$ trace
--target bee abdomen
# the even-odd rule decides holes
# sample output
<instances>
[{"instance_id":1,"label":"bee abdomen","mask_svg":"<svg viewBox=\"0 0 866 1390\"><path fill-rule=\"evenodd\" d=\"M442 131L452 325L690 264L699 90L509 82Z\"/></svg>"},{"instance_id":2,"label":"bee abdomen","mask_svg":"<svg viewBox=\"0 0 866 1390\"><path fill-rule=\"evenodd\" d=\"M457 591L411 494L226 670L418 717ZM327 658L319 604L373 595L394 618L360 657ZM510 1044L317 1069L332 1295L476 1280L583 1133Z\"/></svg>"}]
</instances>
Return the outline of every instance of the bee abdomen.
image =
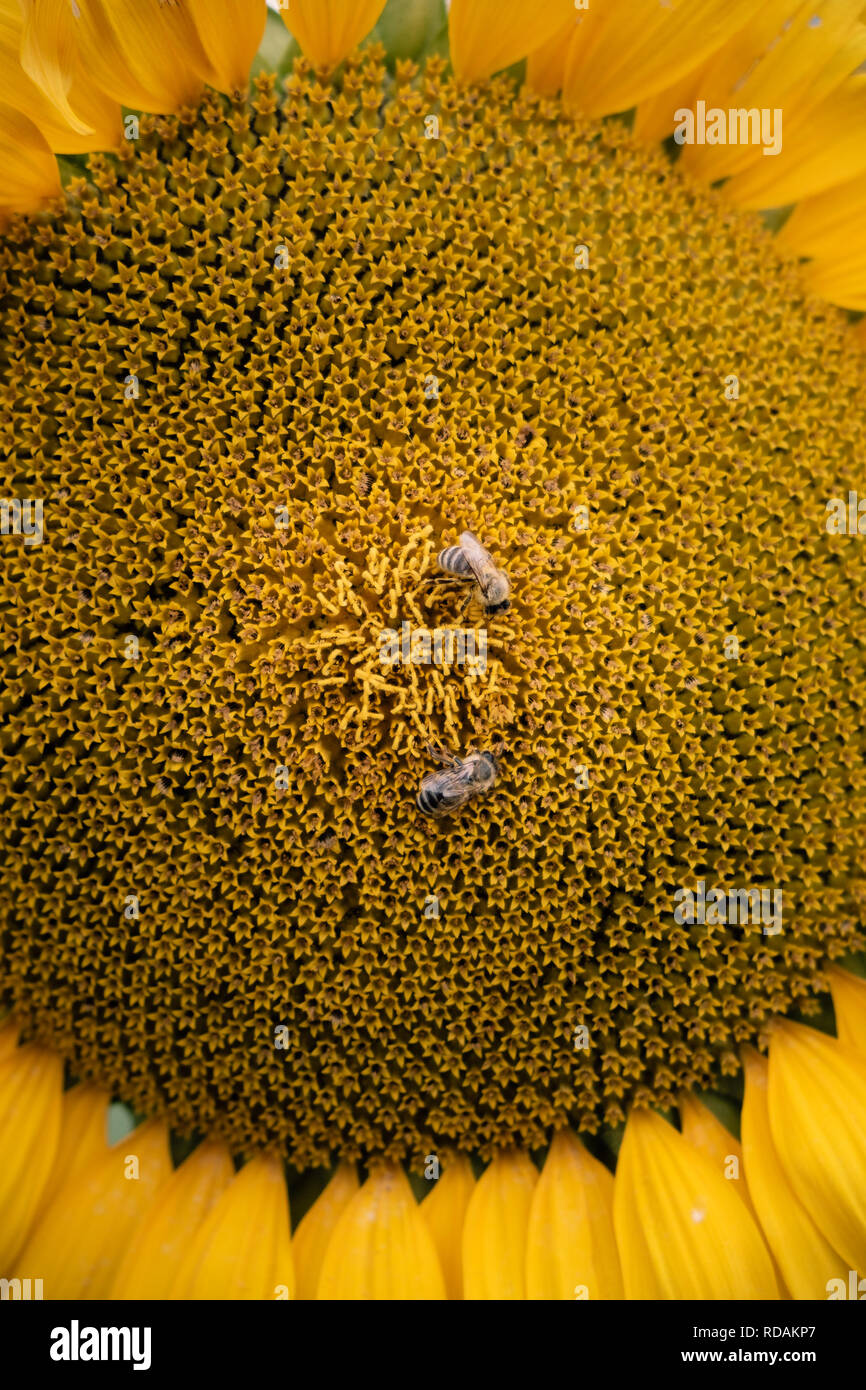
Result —
<instances>
[{"instance_id":1,"label":"bee abdomen","mask_svg":"<svg viewBox=\"0 0 866 1390\"><path fill-rule=\"evenodd\" d=\"M437 563L442 570L464 577L473 577L474 572L461 546L457 545L447 548L439 553Z\"/></svg>"},{"instance_id":2,"label":"bee abdomen","mask_svg":"<svg viewBox=\"0 0 866 1390\"><path fill-rule=\"evenodd\" d=\"M422 783L416 795L416 802L419 809L424 815L435 815L439 809L443 799L440 793L434 787L426 786Z\"/></svg>"}]
</instances>

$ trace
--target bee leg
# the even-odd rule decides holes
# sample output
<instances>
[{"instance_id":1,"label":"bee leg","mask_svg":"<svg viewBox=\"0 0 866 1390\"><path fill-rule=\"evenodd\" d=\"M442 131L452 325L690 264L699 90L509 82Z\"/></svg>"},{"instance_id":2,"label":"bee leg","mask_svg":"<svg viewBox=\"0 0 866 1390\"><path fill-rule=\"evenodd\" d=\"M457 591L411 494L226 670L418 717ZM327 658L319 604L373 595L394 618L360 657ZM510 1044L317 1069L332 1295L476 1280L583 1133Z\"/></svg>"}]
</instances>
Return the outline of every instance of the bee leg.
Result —
<instances>
[{"instance_id":1,"label":"bee leg","mask_svg":"<svg viewBox=\"0 0 866 1390\"><path fill-rule=\"evenodd\" d=\"M469 587L462 603L458 611L457 620L462 623L470 610L475 596L475 587Z\"/></svg>"},{"instance_id":2,"label":"bee leg","mask_svg":"<svg viewBox=\"0 0 866 1390\"><path fill-rule=\"evenodd\" d=\"M483 627L487 618L487 610L482 596L476 588L468 596L463 610L469 616L469 625L474 628Z\"/></svg>"},{"instance_id":3,"label":"bee leg","mask_svg":"<svg viewBox=\"0 0 866 1390\"><path fill-rule=\"evenodd\" d=\"M454 755L443 749L431 744L428 747L428 754L437 761L449 767L454 767L458 765L459 761Z\"/></svg>"},{"instance_id":4,"label":"bee leg","mask_svg":"<svg viewBox=\"0 0 866 1390\"><path fill-rule=\"evenodd\" d=\"M443 573L427 577L427 582L430 586L439 585L444 586L441 595L433 595L435 596L446 597L449 593L453 592L456 586L465 584L465 581L457 577L449 575Z\"/></svg>"}]
</instances>

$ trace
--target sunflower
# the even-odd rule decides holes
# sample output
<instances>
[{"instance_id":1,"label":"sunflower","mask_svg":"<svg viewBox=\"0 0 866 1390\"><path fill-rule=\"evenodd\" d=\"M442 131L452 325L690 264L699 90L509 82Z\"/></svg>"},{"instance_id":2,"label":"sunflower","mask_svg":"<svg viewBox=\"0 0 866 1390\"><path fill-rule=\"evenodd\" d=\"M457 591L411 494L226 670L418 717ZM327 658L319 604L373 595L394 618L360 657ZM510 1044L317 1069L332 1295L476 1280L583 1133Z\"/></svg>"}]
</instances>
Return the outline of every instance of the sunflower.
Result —
<instances>
[{"instance_id":1,"label":"sunflower","mask_svg":"<svg viewBox=\"0 0 866 1390\"><path fill-rule=\"evenodd\" d=\"M606 0L451 0L294 0L270 14L261 0L0 0L4 484L3 854L0 930L0 1268L16 1296L130 1299L832 1299L866 1291L866 884L861 867L866 815L861 464L866 444L863 356L866 10L847 0ZM414 798L434 747L495 754L494 788L451 818L425 820ZM438 583L436 555L470 528L511 581L511 609L486 616L463 583ZM466 596L485 662L436 658L432 635L462 622ZM383 661L382 635L408 630L409 652Z\"/></svg>"}]
</instances>

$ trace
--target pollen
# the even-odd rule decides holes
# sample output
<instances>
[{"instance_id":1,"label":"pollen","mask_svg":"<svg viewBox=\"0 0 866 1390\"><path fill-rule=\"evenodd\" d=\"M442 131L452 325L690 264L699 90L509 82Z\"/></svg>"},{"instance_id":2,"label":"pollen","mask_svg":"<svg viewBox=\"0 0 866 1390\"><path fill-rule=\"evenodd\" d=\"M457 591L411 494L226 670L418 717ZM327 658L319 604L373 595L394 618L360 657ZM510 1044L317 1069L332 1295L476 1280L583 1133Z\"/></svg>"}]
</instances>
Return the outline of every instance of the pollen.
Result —
<instances>
[{"instance_id":1,"label":"pollen","mask_svg":"<svg viewBox=\"0 0 866 1390\"><path fill-rule=\"evenodd\" d=\"M863 483L866 384L842 314L808 297L761 222L688 181L616 123L574 119L502 78L485 87L456 87L439 60L390 72L374 47L326 81L301 59L284 82L260 76L248 103L215 95L176 117L147 117L117 155L96 156L53 210L10 224L0 258L5 330L2 397L3 497L43 500L42 538L3 533L1 993L32 1035L61 1049L73 1074L98 1080L186 1132L218 1134L239 1150L277 1144L296 1166L370 1154L414 1161L448 1146L486 1155L510 1143L536 1147L566 1120L587 1134L737 1070L740 1044L762 1042L774 1014L815 1010L829 962L864 942L866 824L865 540L827 531L827 503ZM486 618L485 664L382 662L381 632L465 626L463 586L435 583L437 553L471 529L510 579L512 609ZM420 815L414 798L432 747L493 751L501 772L489 796L438 822ZM782 894L781 930L676 905L713 892Z\"/></svg>"}]
</instances>

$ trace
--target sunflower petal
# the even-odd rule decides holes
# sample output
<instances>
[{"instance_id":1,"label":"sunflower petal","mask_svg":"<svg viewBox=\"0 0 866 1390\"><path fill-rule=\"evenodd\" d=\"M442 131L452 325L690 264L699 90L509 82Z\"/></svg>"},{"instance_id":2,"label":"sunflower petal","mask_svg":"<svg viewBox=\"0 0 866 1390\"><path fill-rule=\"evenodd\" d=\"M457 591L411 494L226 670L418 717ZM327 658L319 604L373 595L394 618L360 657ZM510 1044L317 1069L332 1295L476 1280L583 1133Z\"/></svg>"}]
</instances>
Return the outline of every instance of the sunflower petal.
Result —
<instances>
[{"instance_id":1,"label":"sunflower petal","mask_svg":"<svg viewBox=\"0 0 866 1390\"><path fill-rule=\"evenodd\" d=\"M466 1210L475 1185L475 1180L469 1160L464 1156L455 1156L448 1161L431 1192L422 1202L420 1210L426 1221L438 1253L445 1281L447 1297L452 1300L463 1299L462 1241Z\"/></svg>"},{"instance_id":2,"label":"sunflower petal","mask_svg":"<svg viewBox=\"0 0 866 1390\"><path fill-rule=\"evenodd\" d=\"M769 1116L774 1144L794 1191L824 1237L854 1270L866 1271L866 1059L836 1040L805 1026L786 1021L774 1028L770 1044L769 1073Z\"/></svg>"},{"instance_id":3,"label":"sunflower petal","mask_svg":"<svg viewBox=\"0 0 866 1390\"><path fill-rule=\"evenodd\" d=\"M20 1030L20 1026L10 1014L0 1025L0 1061L6 1060L16 1051Z\"/></svg>"},{"instance_id":4,"label":"sunflower petal","mask_svg":"<svg viewBox=\"0 0 866 1390\"><path fill-rule=\"evenodd\" d=\"M38 210L47 201L60 195L62 189L56 161L46 141L32 120L18 111L0 104L0 166L2 170L2 182L0 186L0 211L7 210L26 212Z\"/></svg>"},{"instance_id":5,"label":"sunflower petal","mask_svg":"<svg viewBox=\"0 0 866 1390\"><path fill-rule=\"evenodd\" d=\"M223 0L216 6L213 0L189 0L190 9L198 35L213 72L213 84L220 90L231 95L245 91L248 85L251 65L263 36L267 14L263 0Z\"/></svg>"},{"instance_id":6,"label":"sunflower petal","mask_svg":"<svg viewBox=\"0 0 866 1390\"><path fill-rule=\"evenodd\" d=\"M729 38L731 31L746 21L753 0L673 0L663 5L657 0L607 0L603 5L591 4L574 43L570 46L564 81L564 100L566 105L590 115L599 116L627 109L667 87L702 63Z\"/></svg>"},{"instance_id":7,"label":"sunflower petal","mask_svg":"<svg viewBox=\"0 0 866 1390\"><path fill-rule=\"evenodd\" d=\"M866 118L866 75L851 77L805 119L798 121L794 130L785 133L782 148L777 156L754 161L748 169L730 179L725 187L726 195L742 206L751 208L783 206L852 178L866 168L866 140L862 137Z\"/></svg>"},{"instance_id":8,"label":"sunflower petal","mask_svg":"<svg viewBox=\"0 0 866 1390\"><path fill-rule=\"evenodd\" d=\"M576 14L545 43L530 53L527 59L526 83L530 90L545 96L553 96L562 90L570 46L577 33L578 19Z\"/></svg>"},{"instance_id":9,"label":"sunflower petal","mask_svg":"<svg viewBox=\"0 0 866 1390\"><path fill-rule=\"evenodd\" d=\"M641 139L663 138L672 132L677 109L691 107L701 98L708 108L783 109L786 139L794 120L809 118L808 114L857 68L864 56L864 30L858 19L860 0L824 0L801 3L793 14L791 0L767 0L759 7L752 7L744 24L735 26L726 42L705 63L666 86L665 90L640 106L635 121L635 132ZM683 149L683 167L700 177L715 180L767 162L760 145L742 143L731 145L690 145Z\"/></svg>"},{"instance_id":10,"label":"sunflower petal","mask_svg":"<svg viewBox=\"0 0 866 1390\"><path fill-rule=\"evenodd\" d=\"M330 70L336 67L374 27L385 6L385 0L292 0L290 8L280 9L283 20L306 56L315 67Z\"/></svg>"},{"instance_id":11,"label":"sunflower petal","mask_svg":"<svg viewBox=\"0 0 866 1390\"><path fill-rule=\"evenodd\" d=\"M527 1298L573 1300L578 1296L593 1299L621 1299L624 1293L613 1227L613 1176L569 1131L560 1131L554 1138L532 1197L527 1234Z\"/></svg>"},{"instance_id":12,"label":"sunflower petal","mask_svg":"<svg viewBox=\"0 0 866 1390\"><path fill-rule=\"evenodd\" d=\"M340 1164L325 1188L301 1220L293 1239L293 1252L297 1283L297 1299L312 1300L316 1298L322 1266L327 1248L336 1225L343 1211L360 1189L355 1164L345 1163Z\"/></svg>"},{"instance_id":13,"label":"sunflower petal","mask_svg":"<svg viewBox=\"0 0 866 1390\"><path fill-rule=\"evenodd\" d=\"M849 310L860 311L866 310L866 250L859 249L850 256L841 257L837 260L822 258L803 267L802 273L805 284L811 293L829 302Z\"/></svg>"},{"instance_id":14,"label":"sunflower petal","mask_svg":"<svg viewBox=\"0 0 866 1390\"><path fill-rule=\"evenodd\" d=\"M626 1299L776 1299L779 1295L771 1259L750 1212L710 1159L696 1149L664 1119L651 1111L632 1111L620 1150L614 1187L614 1219Z\"/></svg>"},{"instance_id":15,"label":"sunflower petal","mask_svg":"<svg viewBox=\"0 0 866 1390\"><path fill-rule=\"evenodd\" d=\"M455 74L459 82L478 82L509 66L544 45L568 23L574 23L575 11L573 0L536 0L529 6L522 0L452 0L449 16L450 53Z\"/></svg>"},{"instance_id":16,"label":"sunflower petal","mask_svg":"<svg viewBox=\"0 0 866 1390\"><path fill-rule=\"evenodd\" d=\"M389 1164L375 1170L344 1210L335 1228L324 1259L318 1290L319 1300L445 1300L445 1285L433 1240L413 1195L407 1177L397 1165Z\"/></svg>"},{"instance_id":17,"label":"sunflower petal","mask_svg":"<svg viewBox=\"0 0 866 1390\"><path fill-rule=\"evenodd\" d=\"M862 234L866 210L866 175L861 174L852 180L800 201L777 234L778 241L802 256L833 258L848 251L859 242L861 248L866 250L866 239Z\"/></svg>"},{"instance_id":18,"label":"sunflower petal","mask_svg":"<svg viewBox=\"0 0 866 1390\"><path fill-rule=\"evenodd\" d=\"M233 1164L225 1145L206 1141L196 1149L171 1176L159 1192L145 1222L140 1223L116 1273L110 1297L114 1299L168 1299L183 1259L209 1213L234 1176Z\"/></svg>"},{"instance_id":19,"label":"sunflower petal","mask_svg":"<svg viewBox=\"0 0 866 1390\"><path fill-rule=\"evenodd\" d=\"M866 1056L866 980L838 967L833 967L828 972L836 1019L837 1035L842 1044Z\"/></svg>"},{"instance_id":20,"label":"sunflower petal","mask_svg":"<svg viewBox=\"0 0 866 1390\"><path fill-rule=\"evenodd\" d=\"M69 102L69 95L77 63L76 38L76 23L68 0L20 0L20 8L23 13L20 52L20 64L23 70L42 91L58 111L69 128L79 134L88 134L88 127L75 112Z\"/></svg>"},{"instance_id":21,"label":"sunflower petal","mask_svg":"<svg viewBox=\"0 0 866 1390\"><path fill-rule=\"evenodd\" d=\"M274 1155L259 1155L247 1163L225 1188L192 1239L171 1288L171 1298L189 1300L272 1300L282 1295L293 1299L295 1288L289 1224L288 1195L281 1161Z\"/></svg>"},{"instance_id":22,"label":"sunflower petal","mask_svg":"<svg viewBox=\"0 0 866 1390\"><path fill-rule=\"evenodd\" d=\"M693 73L679 79L669 87L637 104L633 125L633 134L647 144L663 141L672 133L676 125L675 112L680 108L692 106L694 101L695 74Z\"/></svg>"},{"instance_id":23,"label":"sunflower petal","mask_svg":"<svg viewBox=\"0 0 866 1390\"><path fill-rule=\"evenodd\" d=\"M494 1158L478 1182L467 1207L463 1237L464 1298L469 1299L494 1300L523 1300L526 1296L526 1244L529 1215L538 1172L528 1156L515 1150Z\"/></svg>"},{"instance_id":24,"label":"sunflower petal","mask_svg":"<svg viewBox=\"0 0 866 1390\"><path fill-rule=\"evenodd\" d=\"M52 150L66 154L108 148L117 143L121 132L121 109L92 84L83 80L75 61L69 100L77 114L73 129L47 94L25 71L19 57L22 42L23 22L16 0L0 0L0 87L8 105L29 118L37 127Z\"/></svg>"},{"instance_id":25,"label":"sunflower petal","mask_svg":"<svg viewBox=\"0 0 866 1390\"><path fill-rule=\"evenodd\" d=\"M160 0L111 0L110 6L97 0L77 0L77 37L81 65L100 88L121 104L155 112L171 112L197 100L205 82L213 75L187 7L175 4L167 5Z\"/></svg>"},{"instance_id":26,"label":"sunflower petal","mask_svg":"<svg viewBox=\"0 0 866 1390\"><path fill-rule=\"evenodd\" d=\"M59 1189L100 1158L107 1150L107 1119L109 1096L107 1092L90 1083L80 1083L63 1092L60 1134L53 1166L39 1208L39 1216L50 1204Z\"/></svg>"},{"instance_id":27,"label":"sunflower petal","mask_svg":"<svg viewBox=\"0 0 866 1390\"><path fill-rule=\"evenodd\" d=\"M0 1273L7 1275L31 1227L52 1170L61 1128L63 1069L58 1055L33 1044L14 1050L0 1065L0 1214Z\"/></svg>"},{"instance_id":28,"label":"sunflower petal","mask_svg":"<svg viewBox=\"0 0 866 1390\"><path fill-rule=\"evenodd\" d=\"M744 1174L743 1153L740 1143L711 1111L694 1096L684 1093L678 1100L683 1137L694 1147L704 1154L746 1204L754 1217L756 1214L750 1199Z\"/></svg>"},{"instance_id":29,"label":"sunflower petal","mask_svg":"<svg viewBox=\"0 0 866 1390\"><path fill-rule=\"evenodd\" d=\"M741 1120L746 1171L762 1231L775 1259L786 1287L795 1299L827 1298L826 1281L833 1277L847 1277L842 1261L822 1235L793 1191L773 1142L768 1105L768 1063L753 1049L744 1049L745 1089Z\"/></svg>"},{"instance_id":30,"label":"sunflower petal","mask_svg":"<svg viewBox=\"0 0 866 1390\"><path fill-rule=\"evenodd\" d=\"M23 1277L38 1269L47 1299L104 1299L108 1296L114 1276L130 1235L171 1173L166 1125L159 1119L144 1123L61 1186L38 1221L17 1261Z\"/></svg>"}]
</instances>

